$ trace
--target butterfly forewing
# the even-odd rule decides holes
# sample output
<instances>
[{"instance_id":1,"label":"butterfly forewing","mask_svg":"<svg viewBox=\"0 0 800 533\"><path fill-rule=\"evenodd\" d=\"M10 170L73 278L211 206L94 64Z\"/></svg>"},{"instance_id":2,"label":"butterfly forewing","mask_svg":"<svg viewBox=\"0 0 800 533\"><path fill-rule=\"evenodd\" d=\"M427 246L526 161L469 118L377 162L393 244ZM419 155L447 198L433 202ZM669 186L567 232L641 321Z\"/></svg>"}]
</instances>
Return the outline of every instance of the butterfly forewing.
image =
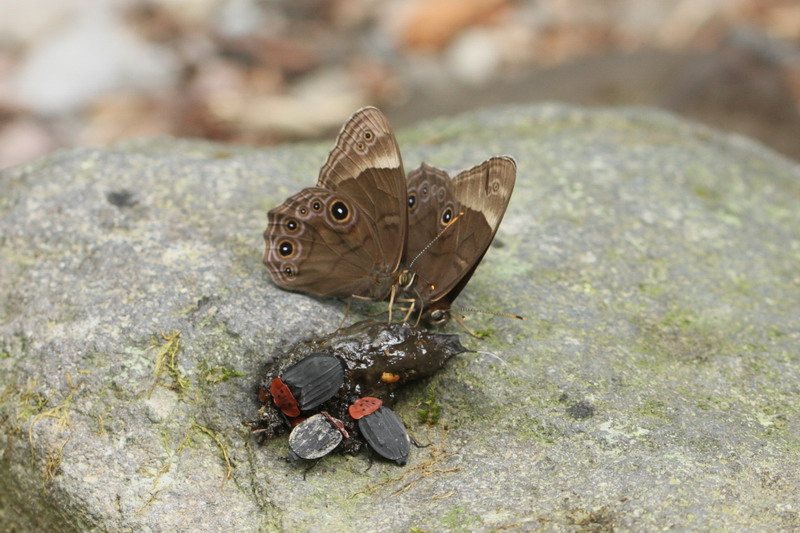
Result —
<instances>
[{"instance_id":1,"label":"butterfly forewing","mask_svg":"<svg viewBox=\"0 0 800 533\"><path fill-rule=\"evenodd\" d=\"M386 117L377 108L367 107L355 113L341 131L336 144L320 171L317 186L340 192L353 199L364 216L371 221L376 234L382 262L395 270L399 265L403 255L407 228L406 183L399 147Z\"/></svg>"}]
</instances>

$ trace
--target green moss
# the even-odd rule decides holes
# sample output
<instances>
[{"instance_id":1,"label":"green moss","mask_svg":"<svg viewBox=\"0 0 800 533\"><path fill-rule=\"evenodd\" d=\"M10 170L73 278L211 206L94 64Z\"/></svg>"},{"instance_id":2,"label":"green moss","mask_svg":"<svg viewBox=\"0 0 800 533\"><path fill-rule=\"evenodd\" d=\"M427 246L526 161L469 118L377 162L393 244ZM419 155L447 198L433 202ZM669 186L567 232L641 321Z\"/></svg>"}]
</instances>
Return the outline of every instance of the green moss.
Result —
<instances>
[{"instance_id":1,"label":"green moss","mask_svg":"<svg viewBox=\"0 0 800 533\"><path fill-rule=\"evenodd\" d=\"M720 201L721 197L719 193L716 189L710 187L704 184L695 184L691 186L691 190L696 196L702 200L710 202L716 202Z\"/></svg>"},{"instance_id":2,"label":"green moss","mask_svg":"<svg viewBox=\"0 0 800 533\"><path fill-rule=\"evenodd\" d=\"M776 326L769 326L766 331L768 339L773 340L781 339L786 336L786 333L780 328Z\"/></svg>"},{"instance_id":3,"label":"green moss","mask_svg":"<svg viewBox=\"0 0 800 533\"><path fill-rule=\"evenodd\" d=\"M495 332L495 328L488 327L486 328L473 330L473 333L479 338L484 339L493 336Z\"/></svg>"},{"instance_id":4,"label":"green moss","mask_svg":"<svg viewBox=\"0 0 800 533\"><path fill-rule=\"evenodd\" d=\"M417 410L417 415L419 424L436 425L438 424L440 415L440 407L437 403L436 395L433 387L428 387L426 397L420 404L421 407Z\"/></svg>"},{"instance_id":5,"label":"green moss","mask_svg":"<svg viewBox=\"0 0 800 533\"><path fill-rule=\"evenodd\" d=\"M446 526L449 531L466 531L476 529L484 523L479 516L469 512L469 509L464 505L455 505L450 507L441 520L442 524Z\"/></svg>"},{"instance_id":6,"label":"green moss","mask_svg":"<svg viewBox=\"0 0 800 533\"><path fill-rule=\"evenodd\" d=\"M180 394L184 393L189 388L189 381L180 370L177 363L177 357L180 350L180 331L174 330L171 334L161 333L161 339L163 344L158 345L158 340L154 341L158 349L156 356L154 373L155 375L155 381L149 392L151 392L160 381L163 374L166 373L172 378L172 383L171 388Z\"/></svg>"},{"instance_id":7,"label":"green moss","mask_svg":"<svg viewBox=\"0 0 800 533\"><path fill-rule=\"evenodd\" d=\"M0 416L0 425L4 425L12 428L19 428L19 425L32 417L40 414L46 409L49 402L46 396L36 391L38 384L37 380L29 380L23 390L13 381L8 383L0 396L0 408L2 411L2 416Z\"/></svg>"},{"instance_id":8,"label":"green moss","mask_svg":"<svg viewBox=\"0 0 800 533\"><path fill-rule=\"evenodd\" d=\"M228 448L222 440L219 435L208 428L195 423L193 426L194 429L199 431L211 438L219 449L226 466L226 471L222 481L223 485L231 476L233 471L233 466L230 460L229 455Z\"/></svg>"},{"instance_id":9,"label":"green moss","mask_svg":"<svg viewBox=\"0 0 800 533\"><path fill-rule=\"evenodd\" d=\"M540 340L551 337L555 328L554 323L552 320L535 317L525 317L525 323L529 332L532 334L535 339Z\"/></svg>"},{"instance_id":10,"label":"green moss","mask_svg":"<svg viewBox=\"0 0 800 533\"><path fill-rule=\"evenodd\" d=\"M546 444L552 444L556 442L563 436L563 432L556 426L546 420L534 419L518 420L518 423L525 423L523 426L517 425L517 434L519 438L526 442L535 441Z\"/></svg>"},{"instance_id":11,"label":"green moss","mask_svg":"<svg viewBox=\"0 0 800 533\"><path fill-rule=\"evenodd\" d=\"M704 362L719 354L730 351L731 343L730 336L726 336L724 329L719 326L689 311L680 309L673 309L656 318L645 317L637 319L640 327L641 333L635 345L638 351L677 361L690 362Z\"/></svg>"},{"instance_id":12,"label":"green moss","mask_svg":"<svg viewBox=\"0 0 800 533\"><path fill-rule=\"evenodd\" d=\"M575 531L598 533L610 533L615 531L615 518L613 513L608 508L604 507L589 510L579 509L572 509L567 512L566 519L569 525L576 527Z\"/></svg>"},{"instance_id":13,"label":"green moss","mask_svg":"<svg viewBox=\"0 0 800 533\"><path fill-rule=\"evenodd\" d=\"M752 281L741 275L735 274L731 281L731 285L733 290L745 296L753 296L754 294L753 288L754 284Z\"/></svg>"},{"instance_id":14,"label":"green moss","mask_svg":"<svg viewBox=\"0 0 800 533\"><path fill-rule=\"evenodd\" d=\"M643 282L638 284L639 291L646 295L651 297L656 298L664 294L665 288L661 285L659 285L652 283Z\"/></svg>"},{"instance_id":15,"label":"green moss","mask_svg":"<svg viewBox=\"0 0 800 533\"><path fill-rule=\"evenodd\" d=\"M206 383L215 384L225 382L232 378L245 376L245 374L236 370L219 365L211 366L206 362L202 362L198 364L198 368L200 375L200 380Z\"/></svg>"},{"instance_id":16,"label":"green moss","mask_svg":"<svg viewBox=\"0 0 800 533\"><path fill-rule=\"evenodd\" d=\"M652 398L649 398L640 406L636 410L637 413L646 416L650 416L658 418L668 418L668 407L666 403L660 400Z\"/></svg>"}]
</instances>

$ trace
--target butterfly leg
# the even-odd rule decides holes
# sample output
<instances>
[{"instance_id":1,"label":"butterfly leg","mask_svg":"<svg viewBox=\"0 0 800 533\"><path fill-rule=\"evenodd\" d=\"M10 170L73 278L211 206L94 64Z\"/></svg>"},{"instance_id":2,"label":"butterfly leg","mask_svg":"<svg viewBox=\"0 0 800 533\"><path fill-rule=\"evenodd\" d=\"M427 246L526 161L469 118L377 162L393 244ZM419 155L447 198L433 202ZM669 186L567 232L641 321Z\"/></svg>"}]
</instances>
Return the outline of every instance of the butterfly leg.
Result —
<instances>
[{"instance_id":1,"label":"butterfly leg","mask_svg":"<svg viewBox=\"0 0 800 533\"><path fill-rule=\"evenodd\" d=\"M425 309L424 305L421 305L419 310L419 314L415 323L415 327L418 327L420 323ZM417 300L422 301L421 297L418 291L415 289L414 293L418 296L414 299L415 303Z\"/></svg>"},{"instance_id":2,"label":"butterfly leg","mask_svg":"<svg viewBox=\"0 0 800 533\"><path fill-rule=\"evenodd\" d=\"M459 314L451 313L452 318L470 335L474 337L479 339L483 338L472 330L465 324L464 319L457 315Z\"/></svg>"},{"instance_id":3,"label":"butterfly leg","mask_svg":"<svg viewBox=\"0 0 800 533\"><path fill-rule=\"evenodd\" d=\"M406 313L403 318L401 322L407 322L412 313L415 308L416 300L412 298L395 298L390 304L389 311L391 312L395 303L408 303L412 304L408 307L399 306L399 311L405 311Z\"/></svg>"},{"instance_id":4,"label":"butterfly leg","mask_svg":"<svg viewBox=\"0 0 800 533\"><path fill-rule=\"evenodd\" d=\"M381 316L388 313L388 309L387 311L383 311L371 313L361 313L365 316L372 318Z\"/></svg>"},{"instance_id":5,"label":"butterfly leg","mask_svg":"<svg viewBox=\"0 0 800 533\"><path fill-rule=\"evenodd\" d=\"M416 300L414 299L409 299L410 304L407 312L402 321L407 322L412 314L415 308L416 304ZM418 325L418 321L415 325L416 326Z\"/></svg>"},{"instance_id":6,"label":"butterfly leg","mask_svg":"<svg viewBox=\"0 0 800 533\"><path fill-rule=\"evenodd\" d=\"M415 323L415 327L420 325L421 320L424 313L424 308L421 307L419 313L419 314Z\"/></svg>"},{"instance_id":7,"label":"butterfly leg","mask_svg":"<svg viewBox=\"0 0 800 533\"><path fill-rule=\"evenodd\" d=\"M391 290L388 309L388 323L392 323L392 313L395 300L397 286L396 285L392 285Z\"/></svg>"},{"instance_id":8,"label":"butterfly leg","mask_svg":"<svg viewBox=\"0 0 800 533\"><path fill-rule=\"evenodd\" d=\"M349 315L350 310L352 302L353 296L351 296L351 297L347 299L347 303L345 311L343 316L337 329L341 329L344 325L345 321Z\"/></svg>"},{"instance_id":9,"label":"butterfly leg","mask_svg":"<svg viewBox=\"0 0 800 533\"><path fill-rule=\"evenodd\" d=\"M348 299L348 305L347 309L349 310L350 304L352 300L353 299L357 299L363 301L370 302L374 302L375 300L371 298L353 294L355 295L350 295L350 299ZM368 314L367 312L366 316L378 316L384 313L382 313L381 311L381 313L373 314ZM341 323L340 326L341 328Z\"/></svg>"}]
</instances>

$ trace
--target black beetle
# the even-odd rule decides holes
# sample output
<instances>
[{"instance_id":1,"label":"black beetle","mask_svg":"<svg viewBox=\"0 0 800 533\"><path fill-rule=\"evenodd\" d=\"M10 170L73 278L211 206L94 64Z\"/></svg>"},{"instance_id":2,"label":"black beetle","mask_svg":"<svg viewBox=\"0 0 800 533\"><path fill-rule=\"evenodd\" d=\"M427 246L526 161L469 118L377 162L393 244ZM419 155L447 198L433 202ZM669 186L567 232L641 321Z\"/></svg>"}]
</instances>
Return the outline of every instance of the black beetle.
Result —
<instances>
[{"instance_id":1,"label":"black beetle","mask_svg":"<svg viewBox=\"0 0 800 533\"><path fill-rule=\"evenodd\" d=\"M410 448L410 444L412 440L402 422L392 410L382 405L375 410L358 418L358 428L370 447L377 453L388 460L394 461L400 466L405 465L408 459Z\"/></svg>"},{"instance_id":2,"label":"black beetle","mask_svg":"<svg viewBox=\"0 0 800 533\"><path fill-rule=\"evenodd\" d=\"M355 419L348 416L348 409L354 398L367 397L380 398L388 408L394 405L398 389L408 383L432 375L457 354L467 351L459 342L458 336L431 332L407 324L363 321L324 336L296 343L283 352L276 353L268 363L261 378L258 394L261 404L258 413L258 419L253 421L254 434L265 440L285 432L290 428L290 419L296 417L283 410L294 401L306 414L321 409L344 421L347 429L351 431L352 438L343 443L343 452L356 453L364 443ZM343 367L344 381L322 382L312 386L309 379L303 377L306 371L310 373L311 363L303 363L306 359L330 353L327 360L338 375L338 371L330 358L337 358ZM296 388L307 381L310 388L318 387L328 393L338 386L338 391L328 400L314 407L308 407L312 393ZM291 399L276 382L275 393L271 393L271 387L277 376L291 393ZM295 371L302 375L298 380L295 375Z\"/></svg>"},{"instance_id":3,"label":"black beetle","mask_svg":"<svg viewBox=\"0 0 800 533\"><path fill-rule=\"evenodd\" d=\"M320 352L311 354L285 370L279 378L290 389L301 411L309 411L319 406L331 398L337 393L344 382L344 369L340 360L329 353Z\"/></svg>"},{"instance_id":4,"label":"black beetle","mask_svg":"<svg viewBox=\"0 0 800 533\"><path fill-rule=\"evenodd\" d=\"M287 457L288 462L300 459L312 460L321 458L337 448L343 439L349 439L349 435L345 429L342 422L323 411L310 417L294 427L289 436L289 444L290 450Z\"/></svg>"}]
</instances>

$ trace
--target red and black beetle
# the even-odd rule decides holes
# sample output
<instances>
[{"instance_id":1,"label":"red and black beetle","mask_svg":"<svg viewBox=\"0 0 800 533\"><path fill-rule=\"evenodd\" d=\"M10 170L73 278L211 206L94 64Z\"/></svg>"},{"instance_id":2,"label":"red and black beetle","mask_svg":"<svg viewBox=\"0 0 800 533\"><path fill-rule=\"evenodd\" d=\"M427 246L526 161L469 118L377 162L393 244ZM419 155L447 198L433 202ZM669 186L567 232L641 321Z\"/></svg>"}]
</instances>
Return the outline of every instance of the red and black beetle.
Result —
<instances>
[{"instance_id":1,"label":"red and black beetle","mask_svg":"<svg viewBox=\"0 0 800 533\"><path fill-rule=\"evenodd\" d=\"M298 417L301 411L309 411L319 406L331 398L338 392L344 381L344 367L339 359L327 353L321 352L311 354L285 370L280 377L274 378L270 385L270 393L276 406L288 417Z\"/></svg>"},{"instance_id":2,"label":"red and black beetle","mask_svg":"<svg viewBox=\"0 0 800 533\"><path fill-rule=\"evenodd\" d=\"M377 453L387 459L395 462L400 466L406 465L412 440L403 424L394 412L387 407L382 405L382 401L378 398L364 397L352 404L348 410L352 418L358 421L358 428L370 447Z\"/></svg>"},{"instance_id":3,"label":"red and black beetle","mask_svg":"<svg viewBox=\"0 0 800 533\"><path fill-rule=\"evenodd\" d=\"M287 416L291 418L296 417L300 415L300 410L297 401L289 388L280 378L276 377L272 381L269 388L274 404Z\"/></svg>"},{"instance_id":4,"label":"red and black beetle","mask_svg":"<svg viewBox=\"0 0 800 533\"><path fill-rule=\"evenodd\" d=\"M381 399L373 397L362 397L348 407L348 413L352 419L357 420L376 411L384 403Z\"/></svg>"}]
</instances>

